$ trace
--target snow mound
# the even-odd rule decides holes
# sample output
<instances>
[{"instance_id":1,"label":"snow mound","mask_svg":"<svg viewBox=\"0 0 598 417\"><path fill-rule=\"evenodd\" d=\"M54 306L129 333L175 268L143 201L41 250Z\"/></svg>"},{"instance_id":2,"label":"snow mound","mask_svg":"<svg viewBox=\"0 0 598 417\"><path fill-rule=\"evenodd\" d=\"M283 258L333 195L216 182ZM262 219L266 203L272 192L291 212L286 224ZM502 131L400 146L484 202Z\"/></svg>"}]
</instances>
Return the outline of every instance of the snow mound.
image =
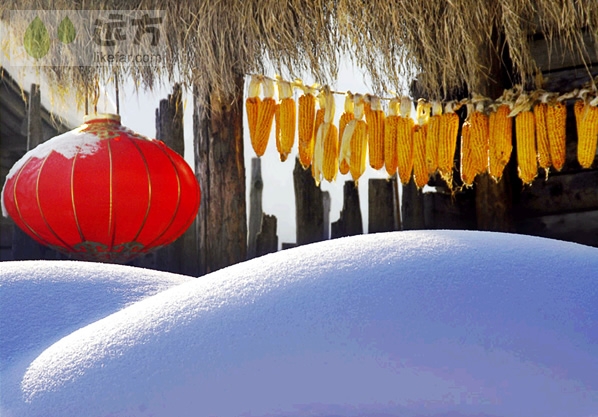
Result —
<instances>
[{"instance_id":1,"label":"snow mound","mask_svg":"<svg viewBox=\"0 0 598 417\"><path fill-rule=\"evenodd\" d=\"M442 231L415 231L350 237L291 249L239 264L154 295L70 334L48 348L33 361L20 380L11 382L20 390L2 410L8 416L302 416L593 417L598 411L598 249L540 238L484 232Z\"/></svg>"},{"instance_id":2,"label":"snow mound","mask_svg":"<svg viewBox=\"0 0 598 417\"><path fill-rule=\"evenodd\" d=\"M0 263L0 371L11 365L22 356L34 358L45 349L71 332L119 310L140 300L176 285L193 280L188 277L133 267L72 261L17 261Z\"/></svg>"}]
</instances>

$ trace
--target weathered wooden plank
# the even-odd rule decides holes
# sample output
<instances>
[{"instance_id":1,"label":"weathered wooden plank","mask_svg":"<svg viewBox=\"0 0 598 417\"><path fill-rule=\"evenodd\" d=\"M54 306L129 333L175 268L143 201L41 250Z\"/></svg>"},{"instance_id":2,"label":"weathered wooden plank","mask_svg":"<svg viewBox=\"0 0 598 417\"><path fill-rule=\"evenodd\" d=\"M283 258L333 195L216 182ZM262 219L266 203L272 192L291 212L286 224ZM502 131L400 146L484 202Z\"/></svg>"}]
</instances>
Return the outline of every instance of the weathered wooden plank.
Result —
<instances>
[{"instance_id":1,"label":"weathered wooden plank","mask_svg":"<svg viewBox=\"0 0 598 417\"><path fill-rule=\"evenodd\" d=\"M191 275L197 275L199 267L198 260L198 250L196 242L196 232L194 227L190 227L185 233L174 242L167 246L156 251L155 256L146 258L146 262L155 262L155 268L175 273ZM184 156L184 134L183 111L182 92L180 84L174 84L173 93L168 95L168 98L160 101L159 107L156 111L156 137L182 156Z\"/></svg>"},{"instance_id":2,"label":"weathered wooden plank","mask_svg":"<svg viewBox=\"0 0 598 417\"><path fill-rule=\"evenodd\" d=\"M323 208L323 240L328 240L330 237L330 218L331 200L330 193L327 191L322 192Z\"/></svg>"},{"instance_id":3,"label":"weathered wooden plank","mask_svg":"<svg viewBox=\"0 0 598 417\"><path fill-rule=\"evenodd\" d=\"M214 93L208 95L201 100L197 100L198 89L194 89L195 98L194 119L194 138L196 171L203 195L199 216L198 228L200 261L200 275L246 260L247 254L247 226L245 173L243 143L243 76L239 75L236 81L237 97L222 97Z\"/></svg>"},{"instance_id":4,"label":"weathered wooden plank","mask_svg":"<svg viewBox=\"0 0 598 417\"><path fill-rule=\"evenodd\" d=\"M428 192L423 194L424 206L425 228L430 229L477 230L475 193L471 190L465 192L460 192L453 195L449 193L439 192Z\"/></svg>"},{"instance_id":5,"label":"weathered wooden plank","mask_svg":"<svg viewBox=\"0 0 598 417\"><path fill-rule=\"evenodd\" d=\"M38 243L30 237L13 223L12 242L12 256L14 260L30 260L51 258L53 254L45 253L51 250ZM29 99L27 113L27 150L33 149L43 141L42 136L41 109L41 98L39 85L32 84Z\"/></svg>"},{"instance_id":6,"label":"weathered wooden plank","mask_svg":"<svg viewBox=\"0 0 598 417\"><path fill-rule=\"evenodd\" d=\"M256 238L256 256L262 256L268 253L276 252L278 248L278 237L276 233L277 229L277 218L272 215L262 214L261 229Z\"/></svg>"},{"instance_id":7,"label":"weathered wooden plank","mask_svg":"<svg viewBox=\"0 0 598 417\"><path fill-rule=\"evenodd\" d=\"M519 195L519 200L515 208L517 217L520 218L560 214L570 212L598 210L598 170L590 170L574 173L549 176L547 180L543 179L534 181L531 186L524 188Z\"/></svg>"},{"instance_id":8,"label":"weathered wooden plank","mask_svg":"<svg viewBox=\"0 0 598 417\"><path fill-rule=\"evenodd\" d=\"M301 165L298 158L296 158L293 174L296 212L296 223L297 245L302 245L323 240L324 232L324 212L322 192L320 187L316 186L310 170L305 170Z\"/></svg>"},{"instance_id":9,"label":"weathered wooden plank","mask_svg":"<svg viewBox=\"0 0 598 417\"><path fill-rule=\"evenodd\" d=\"M516 223L517 233L532 235L579 243L598 247L598 210L591 211L534 217L522 219Z\"/></svg>"},{"instance_id":10,"label":"weathered wooden plank","mask_svg":"<svg viewBox=\"0 0 598 417\"><path fill-rule=\"evenodd\" d=\"M261 159L254 157L251 161L250 201L248 235L248 259L253 259L256 255L256 246L257 236L262 227L262 217L263 219L262 203L263 181L261 173Z\"/></svg>"},{"instance_id":11,"label":"weathered wooden plank","mask_svg":"<svg viewBox=\"0 0 598 417\"><path fill-rule=\"evenodd\" d=\"M385 232L399 230L399 217L398 208L395 204L396 177L389 179L377 179L371 178L368 182L368 233L372 233Z\"/></svg>"},{"instance_id":12,"label":"weathered wooden plank","mask_svg":"<svg viewBox=\"0 0 598 417\"><path fill-rule=\"evenodd\" d=\"M489 231L512 232L515 230L512 212L512 196L510 174L506 169L502 178L498 183L491 178L489 174L478 175L475 181L476 217L478 230Z\"/></svg>"},{"instance_id":13,"label":"weathered wooden plank","mask_svg":"<svg viewBox=\"0 0 598 417\"><path fill-rule=\"evenodd\" d=\"M403 230L417 230L425 228L424 208L422 191L418 189L412 177L408 184L402 186L403 191L401 208L402 214L402 224Z\"/></svg>"},{"instance_id":14,"label":"weathered wooden plank","mask_svg":"<svg viewBox=\"0 0 598 417\"><path fill-rule=\"evenodd\" d=\"M356 186L354 181L345 181L343 188L343 205L338 221L332 223L331 228L331 238L337 238L363 234L363 226L358 189Z\"/></svg>"},{"instance_id":15,"label":"weathered wooden plank","mask_svg":"<svg viewBox=\"0 0 598 417\"><path fill-rule=\"evenodd\" d=\"M563 39L556 37L550 42L542 37L538 37L530 41L530 50L535 61L540 70L544 72L552 71L564 68L578 67L582 67L586 64L598 64L598 50L595 45L593 37L589 31L587 31L580 42L576 46L585 46L583 54L575 53L571 53L571 49Z\"/></svg>"}]
</instances>

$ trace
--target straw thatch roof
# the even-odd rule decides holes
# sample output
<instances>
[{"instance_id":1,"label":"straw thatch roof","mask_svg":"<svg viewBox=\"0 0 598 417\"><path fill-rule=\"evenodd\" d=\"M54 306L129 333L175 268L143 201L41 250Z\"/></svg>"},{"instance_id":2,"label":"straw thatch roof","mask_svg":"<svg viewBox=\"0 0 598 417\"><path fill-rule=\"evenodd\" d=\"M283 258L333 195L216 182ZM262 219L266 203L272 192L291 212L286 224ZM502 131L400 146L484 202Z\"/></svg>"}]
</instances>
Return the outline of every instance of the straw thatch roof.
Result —
<instances>
[{"instance_id":1,"label":"straw thatch roof","mask_svg":"<svg viewBox=\"0 0 598 417\"><path fill-rule=\"evenodd\" d=\"M239 74L278 72L288 79L295 77L312 77L321 84L334 83L340 56L349 56L371 76L375 94L394 90L405 94L405 81L417 78L419 91L433 98L442 98L455 89L478 91L488 79L490 63L494 58L508 67L512 82L519 83L532 79L538 70L530 49L531 37L542 34L550 46L557 39L565 45L564 54L578 55L581 62L590 62L583 38L589 36L598 49L598 2L594 0L440 0L435 1L413 0L315 0L214 0L210 1L148 0L129 1L57 0L51 2L35 0L0 0L0 17L14 27L24 27L30 22L18 20L10 9L115 9L164 10L166 19L162 27L167 39L163 52L165 57L160 64L145 66L114 63L110 68L68 67L74 58L67 53L60 54L52 68L44 68L57 87L83 86L95 75L108 78L114 70L143 84L152 86L161 77L199 86L200 93L219 92L227 96L237 93Z\"/></svg>"}]
</instances>

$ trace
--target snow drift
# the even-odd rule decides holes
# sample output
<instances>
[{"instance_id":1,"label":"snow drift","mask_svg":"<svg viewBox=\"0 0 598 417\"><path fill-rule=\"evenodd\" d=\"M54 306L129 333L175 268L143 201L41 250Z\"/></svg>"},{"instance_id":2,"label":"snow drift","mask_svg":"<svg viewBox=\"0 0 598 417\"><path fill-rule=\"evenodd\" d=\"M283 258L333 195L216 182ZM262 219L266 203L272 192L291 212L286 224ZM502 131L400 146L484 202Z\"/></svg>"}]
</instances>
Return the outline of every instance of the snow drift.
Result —
<instances>
[{"instance_id":1,"label":"snow drift","mask_svg":"<svg viewBox=\"0 0 598 417\"><path fill-rule=\"evenodd\" d=\"M66 336L37 356L21 376L8 382L18 394L2 405L7 416L362 416L593 417L598 411L598 249L574 244L524 236L480 232L422 231L368 235L334 240L283 251L231 267L151 296Z\"/></svg>"}]
</instances>

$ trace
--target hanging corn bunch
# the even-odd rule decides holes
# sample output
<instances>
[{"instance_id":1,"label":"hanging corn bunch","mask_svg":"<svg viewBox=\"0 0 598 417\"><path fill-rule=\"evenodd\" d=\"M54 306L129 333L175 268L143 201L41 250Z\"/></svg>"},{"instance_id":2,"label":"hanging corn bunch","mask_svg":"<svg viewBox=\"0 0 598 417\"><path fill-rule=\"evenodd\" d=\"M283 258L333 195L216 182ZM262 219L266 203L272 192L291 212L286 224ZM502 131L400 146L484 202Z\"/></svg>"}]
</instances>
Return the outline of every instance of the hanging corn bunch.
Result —
<instances>
[{"instance_id":1,"label":"hanging corn bunch","mask_svg":"<svg viewBox=\"0 0 598 417\"><path fill-rule=\"evenodd\" d=\"M541 101L537 103L533 106L533 112L535 121L536 141L537 150L538 166L548 172L548 170L552 164L550 153L550 146L548 134L547 116L548 106L547 101L548 93L543 93L540 98Z\"/></svg>"},{"instance_id":2,"label":"hanging corn bunch","mask_svg":"<svg viewBox=\"0 0 598 417\"><path fill-rule=\"evenodd\" d=\"M473 152L475 163L476 175L485 173L488 171L489 147L489 118L485 111L484 101L488 99L481 97L474 96L472 102L475 106L473 113L470 120L471 124L471 138L473 146Z\"/></svg>"},{"instance_id":3,"label":"hanging corn bunch","mask_svg":"<svg viewBox=\"0 0 598 417\"><path fill-rule=\"evenodd\" d=\"M389 176L393 176L397 171L397 142L398 130L397 132L400 117L399 112L400 100L397 98L392 98L389 103L389 115L385 118L384 133L384 165Z\"/></svg>"},{"instance_id":4,"label":"hanging corn bunch","mask_svg":"<svg viewBox=\"0 0 598 417\"><path fill-rule=\"evenodd\" d=\"M413 136L414 120L410 117L412 106L412 104L409 97L401 97L400 110L400 116L397 125L397 167L400 179L403 184L409 183L413 168Z\"/></svg>"},{"instance_id":5,"label":"hanging corn bunch","mask_svg":"<svg viewBox=\"0 0 598 417\"><path fill-rule=\"evenodd\" d=\"M314 136L314 130L316 110L316 91L314 86L310 87L304 86L301 82L300 86L304 93L298 100L299 107L298 116L298 141L299 159L303 168L306 169L310 166L312 161L314 144L313 140Z\"/></svg>"},{"instance_id":6,"label":"hanging corn bunch","mask_svg":"<svg viewBox=\"0 0 598 417\"><path fill-rule=\"evenodd\" d=\"M357 185L359 179L365 170L366 166L367 144L367 135L368 127L366 122L362 120L364 113L364 97L360 94L355 94L353 98L354 102L354 118L346 125L341 142L340 161L348 161L349 166L349 170L353 179Z\"/></svg>"},{"instance_id":7,"label":"hanging corn bunch","mask_svg":"<svg viewBox=\"0 0 598 417\"><path fill-rule=\"evenodd\" d=\"M452 177L459 125L459 117L455 112L455 103L452 101L446 104L444 113L440 116L440 128L438 144L438 170L441 176L450 188L452 188Z\"/></svg>"},{"instance_id":8,"label":"hanging corn bunch","mask_svg":"<svg viewBox=\"0 0 598 417\"><path fill-rule=\"evenodd\" d=\"M432 102L432 115L429 120L426 139L425 151L427 172L429 176L435 174L438 168L438 146L440 139L440 131L442 111L442 105L439 101Z\"/></svg>"},{"instance_id":9,"label":"hanging corn bunch","mask_svg":"<svg viewBox=\"0 0 598 417\"><path fill-rule=\"evenodd\" d=\"M498 182L502 177L504 170L510 159L512 151L512 118L508 117L512 107L508 103L508 98L503 96L493 107L494 111L489 114L489 172L491 177Z\"/></svg>"},{"instance_id":10,"label":"hanging corn bunch","mask_svg":"<svg viewBox=\"0 0 598 417\"><path fill-rule=\"evenodd\" d=\"M321 181L322 175L327 181L331 182L335 179L339 168L338 158L339 154L338 149L338 129L333 123L335 111L335 102L334 97L327 85L323 90L322 98L324 102L322 110L324 114L323 121L318 128L315 142L313 163L314 173L314 177L317 186Z\"/></svg>"},{"instance_id":11,"label":"hanging corn bunch","mask_svg":"<svg viewBox=\"0 0 598 417\"><path fill-rule=\"evenodd\" d=\"M377 170L381 169L384 165L384 124L385 116L381 107L380 98L375 96L366 95L365 98L365 105L364 105L366 120L368 127L368 145L370 166Z\"/></svg>"},{"instance_id":12,"label":"hanging corn bunch","mask_svg":"<svg viewBox=\"0 0 598 417\"><path fill-rule=\"evenodd\" d=\"M279 98L280 102L275 115L276 129L276 143L278 152L279 152L281 161L285 161L291 152L295 138L296 114L296 105L293 96L293 89L290 82L284 81L278 78Z\"/></svg>"},{"instance_id":13,"label":"hanging corn bunch","mask_svg":"<svg viewBox=\"0 0 598 417\"><path fill-rule=\"evenodd\" d=\"M551 100L548 104L546 117L549 143L551 160L553 168L560 171L564 165L566 157L566 126L567 110L566 105L562 102L561 98Z\"/></svg>"},{"instance_id":14,"label":"hanging corn bunch","mask_svg":"<svg viewBox=\"0 0 598 417\"><path fill-rule=\"evenodd\" d=\"M578 141L577 148L577 157L580 165L584 168L590 168L595 160L598 138L598 97L589 102L586 96L585 100L577 100L574 105L574 111L576 119ZM582 91L581 95L585 96L586 92Z\"/></svg>"},{"instance_id":15,"label":"hanging corn bunch","mask_svg":"<svg viewBox=\"0 0 598 417\"><path fill-rule=\"evenodd\" d=\"M350 91L345 94L344 112L341 116L339 122L339 139L342 141L344 134L345 129L347 125L350 121L354 119L354 106L353 95ZM343 175L348 173L350 168L348 159L342 159L342 151L339 155L339 170ZM348 150L350 146L350 137L346 146ZM341 143L340 147L342 148L343 144Z\"/></svg>"},{"instance_id":16,"label":"hanging corn bunch","mask_svg":"<svg viewBox=\"0 0 598 417\"><path fill-rule=\"evenodd\" d=\"M537 161L537 152L535 132L535 119L534 114L531 110L532 99L526 94L522 94L518 97L513 110L510 114L511 117L515 117L516 147L517 151L518 174L524 184L530 184L536 177L538 168Z\"/></svg>"},{"instance_id":17,"label":"hanging corn bunch","mask_svg":"<svg viewBox=\"0 0 598 417\"><path fill-rule=\"evenodd\" d=\"M248 124L252 146L257 156L260 157L264 154L267 146L277 105L274 98L274 82L266 77L252 76L251 78L248 97L246 101L246 107L248 119ZM260 83L263 87L264 98L260 100L259 95Z\"/></svg>"},{"instance_id":18,"label":"hanging corn bunch","mask_svg":"<svg viewBox=\"0 0 598 417\"><path fill-rule=\"evenodd\" d=\"M417 125L414 126L413 133L413 176L417 188L421 188L427 184L429 177L426 162L426 139L428 128L428 123L430 118L431 104L420 98L416 109L417 119Z\"/></svg>"}]
</instances>

